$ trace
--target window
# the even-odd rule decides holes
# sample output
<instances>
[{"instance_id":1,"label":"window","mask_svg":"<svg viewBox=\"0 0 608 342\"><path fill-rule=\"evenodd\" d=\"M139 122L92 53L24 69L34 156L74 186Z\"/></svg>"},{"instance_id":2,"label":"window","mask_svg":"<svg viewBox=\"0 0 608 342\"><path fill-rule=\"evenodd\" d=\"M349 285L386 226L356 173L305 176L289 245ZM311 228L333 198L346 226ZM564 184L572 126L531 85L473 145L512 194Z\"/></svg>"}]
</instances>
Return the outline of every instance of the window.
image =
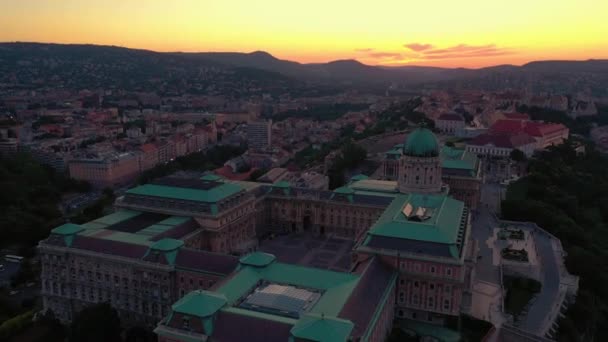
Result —
<instances>
[{"instance_id":1,"label":"window","mask_svg":"<svg viewBox=\"0 0 608 342\"><path fill-rule=\"evenodd\" d=\"M446 270L445 271L447 276L450 277L452 276L452 269L450 268L446 268Z\"/></svg>"},{"instance_id":2,"label":"window","mask_svg":"<svg viewBox=\"0 0 608 342\"><path fill-rule=\"evenodd\" d=\"M433 308L434 308L434 299L433 297L429 297L428 300L428 307Z\"/></svg>"},{"instance_id":3,"label":"window","mask_svg":"<svg viewBox=\"0 0 608 342\"><path fill-rule=\"evenodd\" d=\"M436 271L436 270L435 266L431 266L430 268L430 272L433 273L437 272Z\"/></svg>"},{"instance_id":4,"label":"window","mask_svg":"<svg viewBox=\"0 0 608 342\"><path fill-rule=\"evenodd\" d=\"M450 301L446 299L445 301L444 299L444 303L443 308L445 310L449 310L450 308Z\"/></svg>"},{"instance_id":5,"label":"window","mask_svg":"<svg viewBox=\"0 0 608 342\"><path fill-rule=\"evenodd\" d=\"M418 281L414 281L414 287L417 288L419 287L419 282Z\"/></svg>"},{"instance_id":6,"label":"window","mask_svg":"<svg viewBox=\"0 0 608 342\"><path fill-rule=\"evenodd\" d=\"M190 321L189 317L185 316L187 317L183 317L183 321L182 319L183 325L183 329L189 330L190 326Z\"/></svg>"},{"instance_id":7,"label":"window","mask_svg":"<svg viewBox=\"0 0 608 342\"><path fill-rule=\"evenodd\" d=\"M446 285L444 289L444 291L447 295L448 294L451 292L451 287L447 285Z\"/></svg>"},{"instance_id":8,"label":"window","mask_svg":"<svg viewBox=\"0 0 608 342\"><path fill-rule=\"evenodd\" d=\"M419 263L415 263L414 266L415 273L416 272L420 272L421 267Z\"/></svg>"},{"instance_id":9,"label":"window","mask_svg":"<svg viewBox=\"0 0 608 342\"><path fill-rule=\"evenodd\" d=\"M429 283L429 288L430 290L434 290L435 288L435 286L432 282L430 285Z\"/></svg>"}]
</instances>

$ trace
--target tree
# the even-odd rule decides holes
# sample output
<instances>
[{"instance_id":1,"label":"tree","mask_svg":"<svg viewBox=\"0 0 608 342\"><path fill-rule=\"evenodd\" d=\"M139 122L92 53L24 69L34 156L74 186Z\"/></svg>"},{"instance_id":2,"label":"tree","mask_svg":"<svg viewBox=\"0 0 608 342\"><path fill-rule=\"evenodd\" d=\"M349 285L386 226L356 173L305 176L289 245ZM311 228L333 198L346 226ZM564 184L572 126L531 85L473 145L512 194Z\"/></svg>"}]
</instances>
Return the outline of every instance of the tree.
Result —
<instances>
[{"instance_id":1,"label":"tree","mask_svg":"<svg viewBox=\"0 0 608 342\"><path fill-rule=\"evenodd\" d=\"M250 174L249 179L251 181L255 181L262 176L268 172L268 170L266 169L256 169Z\"/></svg>"},{"instance_id":2,"label":"tree","mask_svg":"<svg viewBox=\"0 0 608 342\"><path fill-rule=\"evenodd\" d=\"M600 341L608 340L608 254L608 214L608 175L605 171L608 167L608 158L593 149L592 145L586 145L586 154L577 154L573 143L570 140L561 145L551 147L533 156L529 161L529 175L509 185L506 198L501 205L503 218L512 220L533 221L560 239L567 254L566 266L570 273L580 276L580 285L575 304L570 306L559 332L558 340L568 342L592 340Z\"/></svg>"},{"instance_id":3,"label":"tree","mask_svg":"<svg viewBox=\"0 0 608 342\"><path fill-rule=\"evenodd\" d=\"M143 327L139 326L135 326L126 330L125 335L125 342L156 342L157 338L155 334L149 330Z\"/></svg>"},{"instance_id":4,"label":"tree","mask_svg":"<svg viewBox=\"0 0 608 342\"><path fill-rule=\"evenodd\" d=\"M513 149L510 154L510 155L511 160L518 162L522 162L526 160L527 158L526 156L521 150L517 149Z\"/></svg>"},{"instance_id":5,"label":"tree","mask_svg":"<svg viewBox=\"0 0 608 342\"><path fill-rule=\"evenodd\" d=\"M122 341L121 334L121 323L116 310L107 303L101 303L86 307L75 316L70 327L69 342L99 342L114 341L118 342Z\"/></svg>"}]
</instances>

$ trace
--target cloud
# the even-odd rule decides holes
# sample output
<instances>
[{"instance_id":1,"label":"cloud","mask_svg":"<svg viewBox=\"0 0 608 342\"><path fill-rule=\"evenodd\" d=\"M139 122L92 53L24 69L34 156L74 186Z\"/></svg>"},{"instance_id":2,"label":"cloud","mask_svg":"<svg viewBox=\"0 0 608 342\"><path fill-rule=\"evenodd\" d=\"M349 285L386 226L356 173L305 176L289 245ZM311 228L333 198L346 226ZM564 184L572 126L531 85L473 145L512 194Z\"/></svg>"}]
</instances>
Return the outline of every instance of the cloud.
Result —
<instances>
[{"instance_id":1,"label":"cloud","mask_svg":"<svg viewBox=\"0 0 608 342\"><path fill-rule=\"evenodd\" d=\"M411 43L407 44L406 44L403 46L413 51L419 52L427 50L434 48L435 47L431 44Z\"/></svg>"},{"instance_id":2,"label":"cloud","mask_svg":"<svg viewBox=\"0 0 608 342\"><path fill-rule=\"evenodd\" d=\"M513 54L512 50L505 48L498 48L495 44L479 45L475 46L475 45L460 44L448 48L428 50L423 52L423 58L428 59L439 59L462 58L470 58L479 57L498 56Z\"/></svg>"},{"instance_id":3,"label":"cloud","mask_svg":"<svg viewBox=\"0 0 608 342\"><path fill-rule=\"evenodd\" d=\"M372 52L374 53L369 53L368 56L374 58L387 58L398 59L402 58L402 54L401 53L391 52Z\"/></svg>"},{"instance_id":4,"label":"cloud","mask_svg":"<svg viewBox=\"0 0 608 342\"><path fill-rule=\"evenodd\" d=\"M417 58L421 60L455 59L456 58L465 58L486 57L507 55L515 52L510 49L497 47L495 44L477 45L460 44L444 48L436 48L431 44L410 43L403 46L418 53Z\"/></svg>"},{"instance_id":5,"label":"cloud","mask_svg":"<svg viewBox=\"0 0 608 342\"><path fill-rule=\"evenodd\" d=\"M354 50L357 52L370 52L375 50L372 48L359 48Z\"/></svg>"}]
</instances>

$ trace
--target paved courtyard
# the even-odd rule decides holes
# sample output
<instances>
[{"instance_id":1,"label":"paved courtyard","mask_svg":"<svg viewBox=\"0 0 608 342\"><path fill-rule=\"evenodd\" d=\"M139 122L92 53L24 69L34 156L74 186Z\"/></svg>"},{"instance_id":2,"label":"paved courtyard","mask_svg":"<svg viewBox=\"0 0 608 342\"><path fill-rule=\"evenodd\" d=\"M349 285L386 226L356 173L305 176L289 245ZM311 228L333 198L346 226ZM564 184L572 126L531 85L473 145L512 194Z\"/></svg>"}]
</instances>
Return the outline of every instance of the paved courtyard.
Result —
<instances>
[{"instance_id":1,"label":"paved courtyard","mask_svg":"<svg viewBox=\"0 0 608 342\"><path fill-rule=\"evenodd\" d=\"M351 241L333 238L318 238L303 234L292 234L277 236L271 239L261 240L259 248L261 251L275 255L279 261L283 262L339 271L349 271L350 267L351 252L353 245Z\"/></svg>"}]
</instances>

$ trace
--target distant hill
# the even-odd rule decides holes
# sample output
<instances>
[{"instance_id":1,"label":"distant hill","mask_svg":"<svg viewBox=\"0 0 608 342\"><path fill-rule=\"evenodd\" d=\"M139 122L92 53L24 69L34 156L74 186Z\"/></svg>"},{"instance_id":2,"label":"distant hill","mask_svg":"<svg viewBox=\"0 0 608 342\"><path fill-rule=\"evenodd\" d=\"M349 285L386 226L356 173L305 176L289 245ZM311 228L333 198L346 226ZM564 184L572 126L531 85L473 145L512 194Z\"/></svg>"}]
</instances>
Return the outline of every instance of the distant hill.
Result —
<instances>
[{"instance_id":1,"label":"distant hill","mask_svg":"<svg viewBox=\"0 0 608 342\"><path fill-rule=\"evenodd\" d=\"M280 80L322 81L339 84L362 83L415 85L426 84L435 87L450 87L459 86L487 88L522 87L551 91L565 91L588 88L599 93L607 92L605 84L608 79L608 60L568 61L535 61L522 66L502 65L478 69L411 66L389 67L365 65L355 60L341 60L324 63L301 63L279 59L266 52L258 51L249 53L219 52L186 53L180 52L161 53L145 50L131 49L112 46L22 43L0 43L0 75L10 73L19 78L21 72L28 72L30 67L43 65L55 72L68 72L73 74L75 69L78 77L74 79L74 83L95 84L102 80L109 81L118 79L127 84L152 78L180 77L195 81L192 76L211 72L228 73L261 82Z\"/></svg>"}]
</instances>

